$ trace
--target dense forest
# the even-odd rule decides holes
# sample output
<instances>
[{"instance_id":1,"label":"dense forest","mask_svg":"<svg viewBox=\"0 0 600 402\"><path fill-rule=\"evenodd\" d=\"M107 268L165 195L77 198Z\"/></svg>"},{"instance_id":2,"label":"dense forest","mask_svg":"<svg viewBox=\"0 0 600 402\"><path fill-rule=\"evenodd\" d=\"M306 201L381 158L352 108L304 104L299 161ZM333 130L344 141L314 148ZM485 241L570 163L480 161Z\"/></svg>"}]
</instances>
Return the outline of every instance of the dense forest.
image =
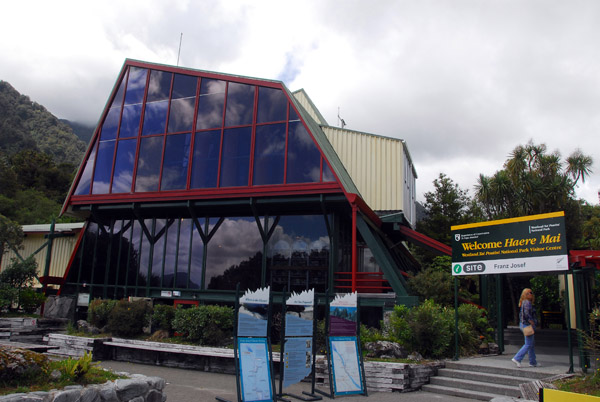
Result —
<instances>
[{"instance_id":1,"label":"dense forest","mask_svg":"<svg viewBox=\"0 0 600 402\"><path fill-rule=\"evenodd\" d=\"M79 124L73 124L79 134L76 134L70 122L58 119L45 108L14 89L8 82L0 81L0 217L4 218L22 225L48 223L57 217L85 151L93 129Z\"/></svg>"}]
</instances>

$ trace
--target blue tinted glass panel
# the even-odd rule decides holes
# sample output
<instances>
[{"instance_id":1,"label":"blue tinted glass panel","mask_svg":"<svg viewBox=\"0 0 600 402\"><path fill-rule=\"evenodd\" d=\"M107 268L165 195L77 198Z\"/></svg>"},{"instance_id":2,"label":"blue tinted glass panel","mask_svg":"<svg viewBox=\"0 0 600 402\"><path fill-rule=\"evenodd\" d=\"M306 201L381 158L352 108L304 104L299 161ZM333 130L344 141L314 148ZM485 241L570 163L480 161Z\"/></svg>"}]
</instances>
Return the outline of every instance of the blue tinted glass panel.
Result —
<instances>
[{"instance_id":1,"label":"blue tinted glass panel","mask_svg":"<svg viewBox=\"0 0 600 402\"><path fill-rule=\"evenodd\" d=\"M148 278L148 271L151 267L150 252L152 246L148 238L144 232L140 235L142 236L140 249L139 253L140 257L139 276L138 281L138 286L146 286ZM144 222L149 231L152 229L152 220L147 218Z\"/></svg>"},{"instance_id":2,"label":"blue tinted glass panel","mask_svg":"<svg viewBox=\"0 0 600 402\"><path fill-rule=\"evenodd\" d=\"M298 292L313 287L320 292L324 292L327 286L329 260L330 242L325 223L325 217L321 215L309 215L305 216L282 216L269 241L267 249L267 276L271 281L271 288L280 292L285 287L290 291Z\"/></svg>"},{"instance_id":3,"label":"blue tinted glass panel","mask_svg":"<svg viewBox=\"0 0 600 402\"><path fill-rule=\"evenodd\" d=\"M285 121L287 117L287 98L283 90L263 87L259 87L257 123L261 123L277 121Z\"/></svg>"},{"instance_id":4,"label":"blue tinted glass panel","mask_svg":"<svg viewBox=\"0 0 600 402\"><path fill-rule=\"evenodd\" d=\"M320 163L321 155L315 144L301 122L293 122L289 124L289 129L287 163L287 174L286 183L294 183L319 182L320 178Z\"/></svg>"},{"instance_id":5,"label":"blue tinted glass panel","mask_svg":"<svg viewBox=\"0 0 600 402\"><path fill-rule=\"evenodd\" d=\"M284 176L286 124L271 124L273 125L257 126L256 131L255 141L253 183L255 185L278 184L282 184Z\"/></svg>"},{"instance_id":6,"label":"blue tinted glass panel","mask_svg":"<svg viewBox=\"0 0 600 402\"><path fill-rule=\"evenodd\" d=\"M225 93L216 93L212 94L200 95L199 99L197 120L196 127L198 129L205 129L218 128L222 127L223 121L223 110L225 98Z\"/></svg>"},{"instance_id":7,"label":"blue tinted glass panel","mask_svg":"<svg viewBox=\"0 0 600 402\"><path fill-rule=\"evenodd\" d=\"M323 182L333 182L335 181L335 177L328 164L323 159Z\"/></svg>"},{"instance_id":8,"label":"blue tinted glass panel","mask_svg":"<svg viewBox=\"0 0 600 402\"><path fill-rule=\"evenodd\" d=\"M146 84L147 70L135 67L131 67L129 72L129 76L127 86L125 98L125 104L131 104L142 103Z\"/></svg>"},{"instance_id":9,"label":"blue tinted glass panel","mask_svg":"<svg viewBox=\"0 0 600 402\"><path fill-rule=\"evenodd\" d=\"M197 82L198 78L196 77L186 75L176 74L174 79L172 99L176 99L192 97L196 97L196 92Z\"/></svg>"},{"instance_id":10,"label":"blue tinted glass panel","mask_svg":"<svg viewBox=\"0 0 600 402\"><path fill-rule=\"evenodd\" d=\"M221 161L220 187L243 186L248 186L251 134L251 127L245 127L241 128L231 129L224 131L222 158Z\"/></svg>"},{"instance_id":11,"label":"blue tinted glass panel","mask_svg":"<svg viewBox=\"0 0 600 402\"><path fill-rule=\"evenodd\" d=\"M203 267L204 245L197 229L190 219L188 221L188 227L186 227L188 235L186 239L189 243L189 239L190 230L191 228L192 241L191 250L191 263L189 269L190 274L189 277L189 289L200 289L202 285L203 271ZM188 273L188 264L189 258L185 260L185 265L181 264L181 269ZM200 225L204 228L205 218L199 219ZM187 281L181 285L187 287ZM188 245L189 250L189 244Z\"/></svg>"},{"instance_id":12,"label":"blue tinted glass panel","mask_svg":"<svg viewBox=\"0 0 600 402\"><path fill-rule=\"evenodd\" d=\"M224 81L212 79L203 78L201 82L200 95L221 93L224 94L226 89L226 82Z\"/></svg>"},{"instance_id":13,"label":"blue tinted glass panel","mask_svg":"<svg viewBox=\"0 0 600 402\"><path fill-rule=\"evenodd\" d=\"M188 270L190 258L190 238L192 234L193 226L191 219L182 219L179 231L179 239L177 260L177 264L175 264L176 270L175 286L179 288L183 288L187 287ZM202 259L200 259L200 269L202 264ZM200 241L200 249L202 247ZM192 247L196 247L195 243Z\"/></svg>"},{"instance_id":14,"label":"blue tinted glass panel","mask_svg":"<svg viewBox=\"0 0 600 402\"><path fill-rule=\"evenodd\" d=\"M89 194L90 190L91 179L96 155L96 146L95 144L92 150L87 161L83 172L80 178L79 182L75 191L74 195L85 195Z\"/></svg>"},{"instance_id":15,"label":"blue tinted glass panel","mask_svg":"<svg viewBox=\"0 0 600 402\"><path fill-rule=\"evenodd\" d=\"M157 191L159 182L160 163L162 156L163 136L159 136L157 137L146 137L141 139L140 151L138 160L138 164L135 185L135 192L153 191Z\"/></svg>"},{"instance_id":16,"label":"blue tinted glass panel","mask_svg":"<svg viewBox=\"0 0 600 402\"><path fill-rule=\"evenodd\" d=\"M119 87L111 105L111 107L121 107L123 102L124 86L124 79L119 85Z\"/></svg>"},{"instance_id":17,"label":"blue tinted glass panel","mask_svg":"<svg viewBox=\"0 0 600 402\"><path fill-rule=\"evenodd\" d=\"M161 181L161 190L185 189L187 182L187 173L189 161L191 134L181 134L177 135L171 135L167 136L166 141L163 169Z\"/></svg>"},{"instance_id":18,"label":"blue tinted glass panel","mask_svg":"<svg viewBox=\"0 0 600 402\"><path fill-rule=\"evenodd\" d=\"M117 154L113 176L112 193L123 193L130 192L131 188L137 141L136 139L131 139L127 140L122 140L117 143Z\"/></svg>"},{"instance_id":19,"label":"blue tinted glass panel","mask_svg":"<svg viewBox=\"0 0 600 402\"><path fill-rule=\"evenodd\" d=\"M155 238L155 241L152 246L153 247L152 266L151 271L150 286L157 287L161 286L161 282L163 265L163 260L165 249L166 230L160 238ZM166 220L162 219L156 219L155 227L154 236L157 236L160 232L166 225Z\"/></svg>"},{"instance_id":20,"label":"blue tinted glass panel","mask_svg":"<svg viewBox=\"0 0 600 402\"><path fill-rule=\"evenodd\" d=\"M92 194L105 194L109 193L109 188L111 176L114 153L115 141L106 141L100 142L98 150L97 160L95 168L93 185L92 190Z\"/></svg>"},{"instance_id":21,"label":"blue tinted glass panel","mask_svg":"<svg viewBox=\"0 0 600 402\"><path fill-rule=\"evenodd\" d=\"M289 113L289 121L294 121L299 120L299 118L296 112L292 106L290 104Z\"/></svg>"},{"instance_id":22,"label":"blue tinted glass panel","mask_svg":"<svg viewBox=\"0 0 600 402\"><path fill-rule=\"evenodd\" d=\"M250 85L235 83L229 83L227 94L227 102L225 124L227 126L247 125L252 123L254 106L254 97L255 87Z\"/></svg>"},{"instance_id":23,"label":"blue tinted glass panel","mask_svg":"<svg viewBox=\"0 0 600 402\"><path fill-rule=\"evenodd\" d=\"M168 132L170 133L186 131L191 131L193 123L194 115L195 98L186 98L180 99L172 100L169 115Z\"/></svg>"},{"instance_id":24,"label":"blue tinted glass panel","mask_svg":"<svg viewBox=\"0 0 600 402\"><path fill-rule=\"evenodd\" d=\"M103 124L101 134L100 136L101 140L108 140L115 139L117 135L117 130L119 125L119 121L121 108L119 107L110 108Z\"/></svg>"},{"instance_id":25,"label":"blue tinted glass panel","mask_svg":"<svg viewBox=\"0 0 600 402\"><path fill-rule=\"evenodd\" d=\"M166 101L158 101L150 103L146 103L145 111L144 116L144 123L142 133L144 135L161 134L165 132L166 121L168 106L168 100Z\"/></svg>"},{"instance_id":26,"label":"blue tinted glass panel","mask_svg":"<svg viewBox=\"0 0 600 402\"><path fill-rule=\"evenodd\" d=\"M193 160L191 181L190 188L213 188L217 186L217 181L221 133L220 129L215 131L199 132L195 134Z\"/></svg>"},{"instance_id":27,"label":"blue tinted glass panel","mask_svg":"<svg viewBox=\"0 0 600 402\"><path fill-rule=\"evenodd\" d=\"M151 70L149 84L148 89L147 102L152 102L164 100L168 100L170 91L172 75L174 74L161 71Z\"/></svg>"},{"instance_id":28,"label":"blue tinted glass panel","mask_svg":"<svg viewBox=\"0 0 600 402\"><path fill-rule=\"evenodd\" d=\"M122 116L119 134L119 138L124 138L137 137L139 129L141 114L142 104L134 104L132 105L125 105L123 109L123 114Z\"/></svg>"},{"instance_id":29,"label":"blue tinted glass panel","mask_svg":"<svg viewBox=\"0 0 600 402\"><path fill-rule=\"evenodd\" d=\"M262 257L263 243L254 217L226 218L208 244L205 281L207 289L224 290L234 290L239 281L242 291L248 289L255 289L260 286L262 265ZM211 229L213 224L211 218Z\"/></svg>"}]
</instances>

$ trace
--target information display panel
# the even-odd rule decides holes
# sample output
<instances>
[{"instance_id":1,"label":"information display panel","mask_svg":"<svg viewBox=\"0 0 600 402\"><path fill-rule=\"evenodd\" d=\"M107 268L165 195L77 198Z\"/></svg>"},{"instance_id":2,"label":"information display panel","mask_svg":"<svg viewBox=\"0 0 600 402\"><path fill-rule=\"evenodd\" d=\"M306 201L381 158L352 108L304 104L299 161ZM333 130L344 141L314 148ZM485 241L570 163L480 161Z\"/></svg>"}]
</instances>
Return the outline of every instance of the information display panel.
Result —
<instances>
[{"instance_id":1,"label":"information display panel","mask_svg":"<svg viewBox=\"0 0 600 402\"><path fill-rule=\"evenodd\" d=\"M266 338L243 338L238 338L238 345L240 372L242 401L246 402L273 401L273 393L270 366L268 354L268 346Z\"/></svg>"},{"instance_id":2,"label":"information display panel","mask_svg":"<svg viewBox=\"0 0 600 402\"><path fill-rule=\"evenodd\" d=\"M347 394L360 394L364 393L362 374L359 358L358 341L356 336L329 337L331 358L333 377L334 393L338 395Z\"/></svg>"}]
</instances>

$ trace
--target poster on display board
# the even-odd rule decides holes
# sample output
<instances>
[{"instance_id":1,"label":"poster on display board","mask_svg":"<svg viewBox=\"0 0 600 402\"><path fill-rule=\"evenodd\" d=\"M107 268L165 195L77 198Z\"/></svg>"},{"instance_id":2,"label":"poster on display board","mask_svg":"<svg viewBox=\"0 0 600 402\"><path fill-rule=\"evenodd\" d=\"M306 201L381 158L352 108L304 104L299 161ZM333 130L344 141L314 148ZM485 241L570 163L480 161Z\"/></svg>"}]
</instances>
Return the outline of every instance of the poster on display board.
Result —
<instances>
[{"instance_id":1,"label":"poster on display board","mask_svg":"<svg viewBox=\"0 0 600 402\"><path fill-rule=\"evenodd\" d=\"M330 304L330 317L330 330L329 332L330 336L348 336L357 335L357 292L352 292L354 293L337 294L334 299Z\"/></svg>"},{"instance_id":2,"label":"poster on display board","mask_svg":"<svg viewBox=\"0 0 600 402\"><path fill-rule=\"evenodd\" d=\"M312 336L313 334L314 297L314 289L306 290L300 293L292 293L286 302L285 335L288 336Z\"/></svg>"},{"instance_id":3,"label":"poster on display board","mask_svg":"<svg viewBox=\"0 0 600 402\"><path fill-rule=\"evenodd\" d=\"M254 291L247 290L239 300L237 336L246 337L254 336L259 337L267 337L267 332L268 314L270 287L260 288Z\"/></svg>"},{"instance_id":4,"label":"poster on display board","mask_svg":"<svg viewBox=\"0 0 600 402\"><path fill-rule=\"evenodd\" d=\"M468 275L525 273L568 270L568 252L566 243L564 211L551 213L455 226L451 226L452 234L452 272L454 276Z\"/></svg>"},{"instance_id":5,"label":"poster on display board","mask_svg":"<svg viewBox=\"0 0 600 402\"><path fill-rule=\"evenodd\" d=\"M356 336L342 336L338 337L329 337L334 390L335 395L352 394L361 394L365 392L363 380L362 376L361 363L359 359L358 340Z\"/></svg>"},{"instance_id":6,"label":"poster on display board","mask_svg":"<svg viewBox=\"0 0 600 402\"><path fill-rule=\"evenodd\" d=\"M238 350L240 362L241 395L244 402L248 402L273 401L273 392L268 349L267 338L238 338Z\"/></svg>"}]
</instances>

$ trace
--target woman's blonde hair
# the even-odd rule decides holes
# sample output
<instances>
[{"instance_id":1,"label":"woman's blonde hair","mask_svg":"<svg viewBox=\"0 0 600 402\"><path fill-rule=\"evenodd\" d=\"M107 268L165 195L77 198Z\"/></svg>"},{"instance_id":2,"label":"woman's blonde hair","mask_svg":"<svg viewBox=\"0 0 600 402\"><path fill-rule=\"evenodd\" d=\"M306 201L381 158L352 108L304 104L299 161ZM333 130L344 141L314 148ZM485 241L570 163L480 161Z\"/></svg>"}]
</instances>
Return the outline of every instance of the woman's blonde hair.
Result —
<instances>
[{"instance_id":1,"label":"woman's blonde hair","mask_svg":"<svg viewBox=\"0 0 600 402\"><path fill-rule=\"evenodd\" d=\"M522 292L518 304L520 308L524 299L525 300L529 292L531 292L532 296L532 303L534 302L535 298L531 289L529 288L525 288Z\"/></svg>"}]
</instances>

